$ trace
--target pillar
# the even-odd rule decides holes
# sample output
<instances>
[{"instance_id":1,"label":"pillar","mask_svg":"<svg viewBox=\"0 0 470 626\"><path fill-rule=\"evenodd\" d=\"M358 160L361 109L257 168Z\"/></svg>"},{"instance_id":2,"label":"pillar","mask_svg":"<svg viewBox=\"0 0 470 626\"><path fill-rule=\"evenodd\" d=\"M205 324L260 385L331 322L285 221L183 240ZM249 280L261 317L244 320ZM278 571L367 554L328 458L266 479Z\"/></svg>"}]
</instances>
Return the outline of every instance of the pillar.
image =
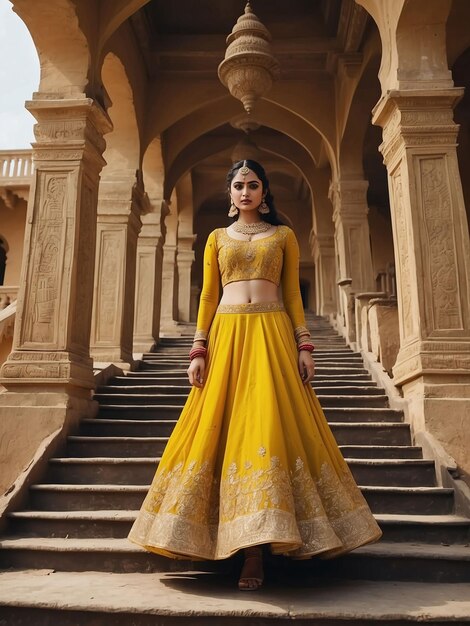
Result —
<instances>
[{"instance_id":1,"label":"pillar","mask_svg":"<svg viewBox=\"0 0 470 626\"><path fill-rule=\"evenodd\" d=\"M318 315L326 316L333 315L336 311L336 279L335 256L334 235L328 235L316 234L312 231L310 239L310 243L315 265L315 310Z\"/></svg>"},{"instance_id":2,"label":"pillar","mask_svg":"<svg viewBox=\"0 0 470 626\"><path fill-rule=\"evenodd\" d=\"M178 321L186 323L191 322L191 271L195 258L193 247L196 235L190 235L178 238L178 249L176 258L178 273Z\"/></svg>"},{"instance_id":3,"label":"pillar","mask_svg":"<svg viewBox=\"0 0 470 626\"><path fill-rule=\"evenodd\" d=\"M383 141L381 149L388 172L395 254L400 337L400 347L393 373L396 384L401 386L409 407L409 417L413 422L415 431L426 430L435 436L470 474L469 450L470 446L470 248L468 227L457 160L456 143L458 127L453 121L453 108L462 95L463 89L442 88L387 92L375 108L373 122L383 127Z\"/></svg>"},{"instance_id":4,"label":"pillar","mask_svg":"<svg viewBox=\"0 0 470 626\"><path fill-rule=\"evenodd\" d=\"M160 323L162 291L163 246L165 234L164 219L168 212L166 202L157 202L158 208L142 217L142 229L139 236L137 250L134 334L134 353L141 353L149 351L158 343Z\"/></svg>"},{"instance_id":5,"label":"pillar","mask_svg":"<svg viewBox=\"0 0 470 626\"><path fill-rule=\"evenodd\" d=\"M354 294L359 292L370 291L374 289L374 282L369 230L367 195L368 182L361 179L352 180L347 179L331 183L329 194L333 205L333 219L335 226L335 242L337 265L337 276L339 308L339 317L343 326L341 330L349 343L355 343Z\"/></svg>"},{"instance_id":6,"label":"pillar","mask_svg":"<svg viewBox=\"0 0 470 626\"><path fill-rule=\"evenodd\" d=\"M111 175L101 182L98 201L97 239L92 326L90 348L95 362L112 362L125 369L133 367L133 341L137 240L141 227L141 209L142 184L127 173Z\"/></svg>"},{"instance_id":7,"label":"pillar","mask_svg":"<svg viewBox=\"0 0 470 626\"><path fill-rule=\"evenodd\" d=\"M41 441L81 417L94 414L97 404L90 398L94 383L89 347L92 308L94 257L96 237L96 212L99 175L104 163L102 155L105 146L103 135L111 129L109 119L101 108L89 98L55 100L48 98L40 99L40 95L26 106L37 120L33 148L35 167L29 198L20 291L18 295L13 350L0 371L0 382L8 391L0 395L0 439L9 441L0 473L2 485L11 484L21 470L31 459Z\"/></svg>"}]
</instances>

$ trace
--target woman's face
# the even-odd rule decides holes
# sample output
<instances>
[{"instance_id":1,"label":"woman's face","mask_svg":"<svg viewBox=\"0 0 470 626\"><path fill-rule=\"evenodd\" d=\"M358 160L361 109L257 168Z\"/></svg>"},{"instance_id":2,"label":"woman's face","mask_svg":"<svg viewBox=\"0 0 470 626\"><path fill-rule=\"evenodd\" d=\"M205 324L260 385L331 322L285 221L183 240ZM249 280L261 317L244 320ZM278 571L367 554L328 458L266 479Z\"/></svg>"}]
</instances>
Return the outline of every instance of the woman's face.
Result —
<instances>
[{"instance_id":1,"label":"woman's face","mask_svg":"<svg viewBox=\"0 0 470 626\"><path fill-rule=\"evenodd\" d=\"M263 189L262 182L252 170L250 170L245 174L241 174L240 169L232 180L230 188L230 194L232 201L241 212L244 211L257 210L263 199Z\"/></svg>"}]
</instances>

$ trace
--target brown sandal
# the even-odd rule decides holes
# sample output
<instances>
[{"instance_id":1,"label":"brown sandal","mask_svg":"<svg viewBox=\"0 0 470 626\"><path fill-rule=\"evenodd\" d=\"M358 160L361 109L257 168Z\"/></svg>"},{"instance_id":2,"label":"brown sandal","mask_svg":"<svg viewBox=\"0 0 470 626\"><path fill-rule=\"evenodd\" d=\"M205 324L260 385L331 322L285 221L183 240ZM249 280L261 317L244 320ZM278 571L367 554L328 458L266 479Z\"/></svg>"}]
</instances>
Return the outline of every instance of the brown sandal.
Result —
<instances>
[{"instance_id":1,"label":"brown sandal","mask_svg":"<svg viewBox=\"0 0 470 626\"><path fill-rule=\"evenodd\" d=\"M245 560L240 576L238 584L238 589L245 591L256 591L262 586L264 577L263 570L263 560L262 547L255 546L251 548L247 548L244 550ZM258 574L261 572L261 576L250 576L250 570ZM254 561L258 561L258 567L252 562Z\"/></svg>"}]
</instances>

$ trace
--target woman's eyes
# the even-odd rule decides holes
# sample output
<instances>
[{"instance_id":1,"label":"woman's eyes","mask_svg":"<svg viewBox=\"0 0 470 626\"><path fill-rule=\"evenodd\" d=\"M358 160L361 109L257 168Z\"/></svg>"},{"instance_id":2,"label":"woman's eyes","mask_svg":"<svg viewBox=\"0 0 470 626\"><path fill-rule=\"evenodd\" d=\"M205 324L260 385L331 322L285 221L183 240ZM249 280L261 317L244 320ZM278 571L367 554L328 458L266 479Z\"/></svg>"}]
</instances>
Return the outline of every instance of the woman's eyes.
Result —
<instances>
[{"instance_id":1,"label":"woman's eyes","mask_svg":"<svg viewBox=\"0 0 470 626\"><path fill-rule=\"evenodd\" d=\"M259 188L259 184L257 183L252 183L248 185L250 189L255 190ZM243 184L239 183L235 183L233 187L237 190L239 190L243 188Z\"/></svg>"}]
</instances>

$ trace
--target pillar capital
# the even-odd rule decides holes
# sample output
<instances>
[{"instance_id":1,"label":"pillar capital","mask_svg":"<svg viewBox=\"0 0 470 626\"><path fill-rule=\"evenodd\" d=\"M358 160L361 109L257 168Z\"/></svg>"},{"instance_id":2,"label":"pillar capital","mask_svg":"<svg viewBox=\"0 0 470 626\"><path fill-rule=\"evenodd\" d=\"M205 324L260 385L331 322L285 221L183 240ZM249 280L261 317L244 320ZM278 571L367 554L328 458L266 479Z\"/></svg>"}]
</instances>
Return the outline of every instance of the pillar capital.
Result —
<instances>
[{"instance_id":1,"label":"pillar capital","mask_svg":"<svg viewBox=\"0 0 470 626\"><path fill-rule=\"evenodd\" d=\"M416 149L437 148L445 146L455 146L459 126L453 122L453 109L463 95L465 89L455 87L446 89L392 90L380 99L373 111L373 123L383 128L383 141L380 147L385 163L392 168L400 159L402 150L412 148Z\"/></svg>"},{"instance_id":2,"label":"pillar capital","mask_svg":"<svg viewBox=\"0 0 470 626\"><path fill-rule=\"evenodd\" d=\"M367 202L367 193L369 182L363 179L343 179L331 182L329 189L329 198L333 205L333 221L336 223L340 218L348 221L361 220L368 215L369 210Z\"/></svg>"},{"instance_id":3,"label":"pillar capital","mask_svg":"<svg viewBox=\"0 0 470 626\"><path fill-rule=\"evenodd\" d=\"M85 97L74 99L51 99L39 97L25 103L26 108L36 118L37 122L34 127L36 142L32 144L33 148L33 156L36 168L44 161L49 161L53 160L57 162L69 161L86 160L88 167L94 169L98 175L105 163L102 155L105 148L105 142L103 135L109 132L112 128L112 124L106 113L94 100Z\"/></svg>"}]
</instances>

